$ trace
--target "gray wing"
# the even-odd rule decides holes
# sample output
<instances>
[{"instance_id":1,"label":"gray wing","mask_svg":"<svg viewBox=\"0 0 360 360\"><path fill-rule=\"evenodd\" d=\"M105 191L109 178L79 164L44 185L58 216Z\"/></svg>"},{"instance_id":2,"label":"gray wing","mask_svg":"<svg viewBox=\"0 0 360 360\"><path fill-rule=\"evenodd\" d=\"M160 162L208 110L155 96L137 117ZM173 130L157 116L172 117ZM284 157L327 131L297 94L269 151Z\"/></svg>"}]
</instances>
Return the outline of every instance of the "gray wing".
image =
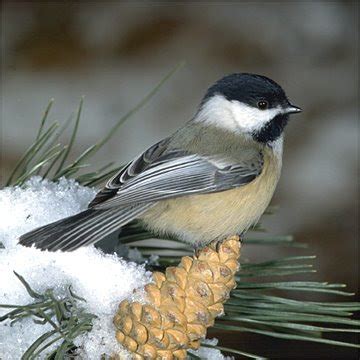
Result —
<instances>
[{"instance_id":1,"label":"gray wing","mask_svg":"<svg viewBox=\"0 0 360 360\"><path fill-rule=\"evenodd\" d=\"M115 207L129 206L131 204L152 203L161 200L194 194L201 194L222 191L242 186L252 181L261 173L263 165L263 157L261 152L254 152L250 157L248 156L242 161L237 160L235 164L233 159L219 156L203 156L189 153L183 150L167 150L167 139L150 148L109 180L105 188L99 193L90 206L96 209L107 209Z\"/></svg>"}]
</instances>

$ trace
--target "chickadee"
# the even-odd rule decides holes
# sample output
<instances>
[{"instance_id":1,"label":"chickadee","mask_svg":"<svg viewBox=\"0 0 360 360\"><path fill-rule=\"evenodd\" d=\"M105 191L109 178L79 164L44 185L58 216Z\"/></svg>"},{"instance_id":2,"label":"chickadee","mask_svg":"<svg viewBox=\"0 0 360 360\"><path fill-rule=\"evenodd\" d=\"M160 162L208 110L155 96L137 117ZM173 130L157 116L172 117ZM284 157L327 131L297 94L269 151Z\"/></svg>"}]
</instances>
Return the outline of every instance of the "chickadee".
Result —
<instances>
[{"instance_id":1,"label":"chickadee","mask_svg":"<svg viewBox=\"0 0 360 360\"><path fill-rule=\"evenodd\" d=\"M42 249L71 251L83 246L95 243L135 219L141 220L145 227L158 234L169 234L200 248L213 240L220 241L233 234L242 234L257 222L269 204L280 176L282 162L283 132L291 114L301 112L300 108L291 104L282 88L272 80L264 76L245 73L236 73L224 77L208 89L195 116L175 133L152 146L132 161L111 179L90 204L88 209L78 214L39 228L20 237L20 244Z\"/></svg>"}]
</instances>

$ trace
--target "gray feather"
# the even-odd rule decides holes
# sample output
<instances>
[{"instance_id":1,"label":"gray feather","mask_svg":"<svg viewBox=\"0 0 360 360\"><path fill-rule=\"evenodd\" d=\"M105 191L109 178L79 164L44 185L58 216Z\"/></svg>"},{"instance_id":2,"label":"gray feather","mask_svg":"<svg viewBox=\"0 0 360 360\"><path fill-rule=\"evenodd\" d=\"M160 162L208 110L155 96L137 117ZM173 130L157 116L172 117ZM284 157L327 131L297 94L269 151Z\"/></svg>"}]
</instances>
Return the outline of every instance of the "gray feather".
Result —
<instances>
[{"instance_id":1,"label":"gray feather","mask_svg":"<svg viewBox=\"0 0 360 360\"><path fill-rule=\"evenodd\" d=\"M71 251L83 246L95 243L104 238L132 220L154 205L148 202L147 204L142 204L113 209L103 210L99 210L89 209L78 214L45 226L41 227L21 236L19 243L26 246L33 246L46 250L54 251L58 250Z\"/></svg>"},{"instance_id":2,"label":"gray feather","mask_svg":"<svg viewBox=\"0 0 360 360\"><path fill-rule=\"evenodd\" d=\"M175 150L159 153L158 148L151 148L146 152L142 154L108 182L104 190L100 192L98 196L91 205L98 209L107 209L137 203L157 202L161 200L194 194L199 194L223 191L244 185L255 179L262 172L263 160L261 152L256 152L250 157L245 158L242 162L236 162L232 159L225 156L211 156L191 154L183 150ZM98 201L104 194L113 192L105 201Z\"/></svg>"}]
</instances>

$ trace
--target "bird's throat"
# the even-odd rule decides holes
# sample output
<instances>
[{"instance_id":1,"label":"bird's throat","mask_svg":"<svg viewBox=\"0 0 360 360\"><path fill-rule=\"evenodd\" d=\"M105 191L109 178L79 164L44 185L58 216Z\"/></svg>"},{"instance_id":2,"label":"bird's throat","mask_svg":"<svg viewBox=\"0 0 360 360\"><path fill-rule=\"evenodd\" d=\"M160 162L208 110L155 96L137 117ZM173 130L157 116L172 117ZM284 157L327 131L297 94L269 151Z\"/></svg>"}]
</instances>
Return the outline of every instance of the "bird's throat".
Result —
<instances>
[{"instance_id":1,"label":"bird's throat","mask_svg":"<svg viewBox=\"0 0 360 360\"><path fill-rule=\"evenodd\" d=\"M288 122L289 118L290 117L286 114L279 114L266 124L259 130L253 133L252 135L254 139L258 142L263 143L267 143L272 142L278 139L281 135L284 130L284 129Z\"/></svg>"}]
</instances>

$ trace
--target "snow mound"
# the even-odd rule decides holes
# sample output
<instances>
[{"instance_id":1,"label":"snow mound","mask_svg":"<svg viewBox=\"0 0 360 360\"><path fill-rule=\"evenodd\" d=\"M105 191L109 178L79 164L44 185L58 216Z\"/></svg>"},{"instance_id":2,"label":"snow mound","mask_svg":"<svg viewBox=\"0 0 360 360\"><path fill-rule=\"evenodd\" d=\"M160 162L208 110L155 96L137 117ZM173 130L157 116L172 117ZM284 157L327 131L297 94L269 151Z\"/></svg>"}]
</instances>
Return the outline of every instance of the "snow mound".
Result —
<instances>
[{"instance_id":1,"label":"snow mound","mask_svg":"<svg viewBox=\"0 0 360 360\"><path fill-rule=\"evenodd\" d=\"M151 273L146 271L144 266L125 261L115 255L107 255L91 246L67 253L42 251L34 248L27 248L17 244L19 236L35 228L77 213L85 209L96 193L94 189L81 186L73 180L61 179L57 184L34 176L22 187L11 187L0 190L0 241L6 249L0 249L0 304L27 304L34 301L12 271L15 271L22 276L36 292L42 293L53 288L55 296L62 297L66 295L70 284L74 293L87 300L83 305L85 310L97 316L93 323L93 327L91 331L76 338L75 344L80 350L80 359L99 360L102 354L110 354L117 352L124 359L130 358L114 338L115 331L112 320L119 302L126 298L133 299L135 290L141 294L142 287L151 280ZM51 325L39 325L34 323L32 319L27 318L10 326L8 322L0 323L0 359L18 360L35 340L48 331L52 330ZM203 359L219 360L224 358L218 350L210 349L203 349L196 353ZM58 346L60 342L56 342L43 353L42 358ZM0 315L5 314L9 309L0 308Z\"/></svg>"},{"instance_id":2,"label":"snow mound","mask_svg":"<svg viewBox=\"0 0 360 360\"><path fill-rule=\"evenodd\" d=\"M9 187L0 191L0 240L7 249L14 248L17 244L17 238L21 235L35 228L78 213L86 208L88 203L93 199L96 193L94 189L81 186L73 180L68 180L63 178L57 183L42 179L41 177L33 177L22 187Z\"/></svg>"},{"instance_id":3,"label":"snow mound","mask_svg":"<svg viewBox=\"0 0 360 360\"><path fill-rule=\"evenodd\" d=\"M97 316L93 323L92 331L76 339L76 345L82 349L82 356L87 359L100 359L101 354L110 354L115 350L122 351L113 335L116 332L111 321L120 300L131 297L134 290L142 287L150 281L150 273L145 271L143 266L127 262L114 255L106 255L93 247L86 247L70 253L41 251L34 248L28 248L17 245L18 237L22 234L40 226L77 213L84 210L96 193L93 189L82 187L72 180L61 179L58 184L36 177L27 182L24 188L17 187L0 190L0 241L6 248L0 250L0 304L26 304L33 301L21 283L15 276L13 270L22 275L35 291L42 293L47 289L52 288L57 296L65 296L69 284L76 294L86 299L85 310ZM0 323L0 358L18 360L27 349L39 336L52 329L50 325L36 325L30 318L12 325ZM0 309L0 314L6 313L9 309ZM55 343L49 350L54 349L59 343Z\"/></svg>"}]
</instances>

